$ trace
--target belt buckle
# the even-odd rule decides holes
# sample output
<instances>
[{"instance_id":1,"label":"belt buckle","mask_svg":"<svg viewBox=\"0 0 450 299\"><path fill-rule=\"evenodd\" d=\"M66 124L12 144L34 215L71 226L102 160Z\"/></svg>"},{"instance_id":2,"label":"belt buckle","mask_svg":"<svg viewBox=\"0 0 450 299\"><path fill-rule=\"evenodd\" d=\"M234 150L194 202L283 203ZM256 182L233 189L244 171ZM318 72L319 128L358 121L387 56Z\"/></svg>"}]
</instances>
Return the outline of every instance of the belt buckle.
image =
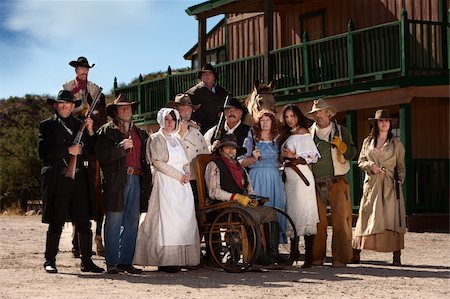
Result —
<instances>
[{"instance_id":1,"label":"belt buckle","mask_svg":"<svg viewBox=\"0 0 450 299\"><path fill-rule=\"evenodd\" d=\"M134 168L132 167L128 167L127 170L127 174L129 175L133 175L134 173Z\"/></svg>"}]
</instances>

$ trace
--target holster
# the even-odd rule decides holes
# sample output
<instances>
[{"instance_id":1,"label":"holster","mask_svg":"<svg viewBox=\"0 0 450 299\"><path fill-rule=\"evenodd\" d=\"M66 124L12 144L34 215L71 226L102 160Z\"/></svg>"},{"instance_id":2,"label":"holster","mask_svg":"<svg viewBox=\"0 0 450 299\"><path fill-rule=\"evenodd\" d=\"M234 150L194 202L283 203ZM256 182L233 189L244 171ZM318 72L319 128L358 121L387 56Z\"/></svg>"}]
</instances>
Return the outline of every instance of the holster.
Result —
<instances>
[{"instance_id":1,"label":"holster","mask_svg":"<svg viewBox=\"0 0 450 299\"><path fill-rule=\"evenodd\" d=\"M298 159L289 161L285 163L285 166L289 167L293 170L295 171L305 184L307 186L311 185L300 169L298 169L296 165L300 164L305 165L306 163L306 161L304 159L300 158Z\"/></svg>"}]
</instances>

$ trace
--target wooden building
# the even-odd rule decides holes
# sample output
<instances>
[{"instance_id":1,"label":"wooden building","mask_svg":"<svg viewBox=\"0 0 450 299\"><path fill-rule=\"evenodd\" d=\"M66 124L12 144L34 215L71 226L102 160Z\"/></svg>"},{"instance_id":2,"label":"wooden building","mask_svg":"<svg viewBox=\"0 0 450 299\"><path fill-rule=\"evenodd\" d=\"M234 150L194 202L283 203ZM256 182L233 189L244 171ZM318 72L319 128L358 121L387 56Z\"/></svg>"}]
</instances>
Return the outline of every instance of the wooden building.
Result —
<instances>
[{"instance_id":1,"label":"wooden building","mask_svg":"<svg viewBox=\"0 0 450 299\"><path fill-rule=\"evenodd\" d=\"M126 92L142 101L137 119L142 126L154 124L154 113L168 100L172 99L176 93L186 90L196 82L196 69L207 62L213 63L220 75L220 83L237 96L244 97L250 92L255 78L267 82L272 79L277 79L276 96L278 109L289 103L297 103L304 112L312 107L312 100L322 97L339 109L337 119L350 129L359 147L370 129L367 120L377 109L387 108L400 120L396 132L406 146L407 178L405 188L408 214L421 213L445 213L448 227L449 199L450 124L449 55L449 0L220 0L210 0L188 8L186 12L198 21L199 41L186 53L185 58L192 61L193 71L177 74L169 74L166 78L145 82L115 91ZM349 177L352 183L352 195L355 211L359 203L362 176L355 162ZM206 32L207 19L217 15L226 16L210 32Z\"/></svg>"}]
</instances>

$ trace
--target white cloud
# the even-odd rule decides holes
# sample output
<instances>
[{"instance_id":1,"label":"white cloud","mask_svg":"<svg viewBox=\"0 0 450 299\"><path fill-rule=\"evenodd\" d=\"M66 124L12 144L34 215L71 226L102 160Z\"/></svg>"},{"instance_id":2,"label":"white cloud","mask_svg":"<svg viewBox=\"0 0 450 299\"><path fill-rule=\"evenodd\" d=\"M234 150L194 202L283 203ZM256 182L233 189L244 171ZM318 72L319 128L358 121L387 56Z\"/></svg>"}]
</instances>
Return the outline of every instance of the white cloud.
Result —
<instances>
[{"instance_id":1,"label":"white cloud","mask_svg":"<svg viewBox=\"0 0 450 299\"><path fill-rule=\"evenodd\" d=\"M69 39L76 40L86 36L99 35L106 34L112 31L121 31L121 28L128 27L134 23L151 22L154 13L153 8L155 3L152 1L98 1L73 1L65 0L53 1L31 0L21 0L16 2L5 22L5 26L10 30L19 33L23 33L44 42L59 39Z\"/></svg>"}]
</instances>

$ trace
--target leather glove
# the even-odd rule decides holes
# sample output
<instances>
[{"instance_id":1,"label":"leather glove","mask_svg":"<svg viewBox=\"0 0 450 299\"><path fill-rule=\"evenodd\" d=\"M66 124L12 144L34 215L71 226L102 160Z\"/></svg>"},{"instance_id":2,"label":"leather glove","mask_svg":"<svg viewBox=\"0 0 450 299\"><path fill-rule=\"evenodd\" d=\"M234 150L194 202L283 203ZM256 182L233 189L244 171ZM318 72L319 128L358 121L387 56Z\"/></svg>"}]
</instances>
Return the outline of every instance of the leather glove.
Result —
<instances>
[{"instance_id":1,"label":"leather glove","mask_svg":"<svg viewBox=\"0 0 450 299\"><path fill-rule=\"evenodd\" d=\"M334 136L332 142L330 143L334 144L341 153L345 153L347 150L347 145L343 142L341 138L337 136Z\"/></svg>"},{"instance_id":2,"label":"leather glove","mask_svg":"<svg viewBox=\"0 0 450 299\"><path fill-rule=\"evenodd\" d=\"M235 193L237 194L234 194L234 200L238 202L241 205L247 207L252 201L249 197L244 195L239 194Z\"/></svg>"},{"instance_id":3,"label":"leather glove","mask_svg":"<svg viewBox=\"0 0 450 299\"><path fill-rule=\"evenodd\" d=\"M249 202L249 207L252 207L253 208L258 206L258 201L254 200L251 200L250 204Z\"/></svg>"}]
</instances>

